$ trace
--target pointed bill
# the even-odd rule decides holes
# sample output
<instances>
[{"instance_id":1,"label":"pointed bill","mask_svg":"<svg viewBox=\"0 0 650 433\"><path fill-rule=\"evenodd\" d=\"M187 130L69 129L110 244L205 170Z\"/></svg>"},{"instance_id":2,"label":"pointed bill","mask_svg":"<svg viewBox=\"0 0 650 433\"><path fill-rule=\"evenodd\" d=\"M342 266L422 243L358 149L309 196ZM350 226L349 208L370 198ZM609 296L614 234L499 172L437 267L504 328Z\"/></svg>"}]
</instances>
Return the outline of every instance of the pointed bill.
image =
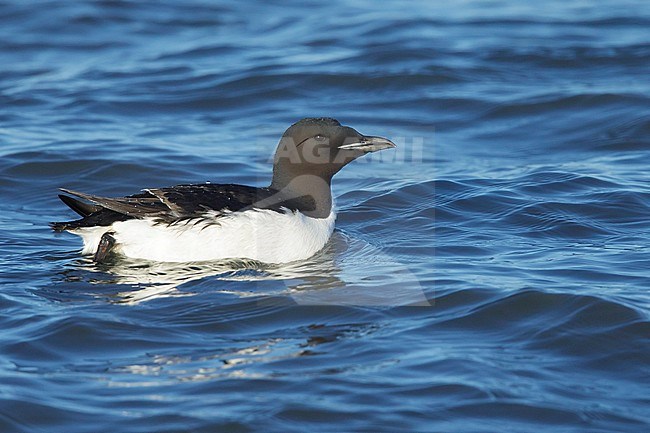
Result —
<instances>
[{"instance_id":1,"label":"pointed bill","mask_svg":"<svg viewBox=\"0 0 650 433\"><path fill-rule=\"evenodd\" d=\"M374 152L382 150L397 147L394 143L386 138L373 136L364 136L359 140L355 142L346 144L339 146L339 149L356 150L360 150L366 152Z\"/></svg>"}]
</instances>

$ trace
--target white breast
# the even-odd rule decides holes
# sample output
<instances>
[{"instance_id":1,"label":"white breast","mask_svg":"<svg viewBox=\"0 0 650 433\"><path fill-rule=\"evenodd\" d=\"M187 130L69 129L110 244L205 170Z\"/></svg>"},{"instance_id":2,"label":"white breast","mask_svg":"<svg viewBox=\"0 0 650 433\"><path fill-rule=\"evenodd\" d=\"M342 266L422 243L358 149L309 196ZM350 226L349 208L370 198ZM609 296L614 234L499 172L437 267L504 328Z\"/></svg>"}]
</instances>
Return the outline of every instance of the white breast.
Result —
<instances>
[{"instance_id":1,"label":"white breast","mask_svg":"<svg viewBox=\"0 0 650 433\"><path fill-rule=\"evenodd\" d=\"M280 213L269 210L252 210L216 217L207 213L203 218L180 222L172 225L157 224L151 219L135 219L115 223L109 227L98 227L79 229L73 232L84 239L84 254L94 254L103 233L112 232L116 242L115 251L128 257L167 262L204 261L237 258L245 258L270 263L283 263L308 258L324 247L333 232L336 216L333 208L330 215L325 219L311 218L299 212Z\"/></svg>"}]
</instances>

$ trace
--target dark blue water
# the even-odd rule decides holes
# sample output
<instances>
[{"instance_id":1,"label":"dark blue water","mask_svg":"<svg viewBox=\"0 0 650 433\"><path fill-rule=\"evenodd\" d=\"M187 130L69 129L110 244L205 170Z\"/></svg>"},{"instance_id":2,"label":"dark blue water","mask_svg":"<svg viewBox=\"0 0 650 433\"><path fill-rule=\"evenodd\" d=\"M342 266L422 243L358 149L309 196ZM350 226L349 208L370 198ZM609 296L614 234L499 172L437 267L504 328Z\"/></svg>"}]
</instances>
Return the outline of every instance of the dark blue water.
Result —
<instances>
[{"instance_id":1,"label":"dark blue water","mask_svg":"<svg viewBox=\"0 0 650 433\"><path fill-rule=\"evenodd\" d=\"M643 1L598 2L570 0L527 3L515 1L412 2L330 1L285 2L141 1L0 1L0 412L0 432L220 432L285 431L640 432L650 430L650 79L650 3ZM277 266L238 262L167 265L124 260L112 266L97 266L79 256L80 239L51 233L46 223L73 217L56 196L58 186L104 195L134 194L141 188L205 181L265 185L270 177L269 159L284 128L305 116L332 116L364 133L392 138L400 148L350 165L335 178L334 189L340 211L335 234L324 250L306 262Z\"/></svg>"}]
</instances>

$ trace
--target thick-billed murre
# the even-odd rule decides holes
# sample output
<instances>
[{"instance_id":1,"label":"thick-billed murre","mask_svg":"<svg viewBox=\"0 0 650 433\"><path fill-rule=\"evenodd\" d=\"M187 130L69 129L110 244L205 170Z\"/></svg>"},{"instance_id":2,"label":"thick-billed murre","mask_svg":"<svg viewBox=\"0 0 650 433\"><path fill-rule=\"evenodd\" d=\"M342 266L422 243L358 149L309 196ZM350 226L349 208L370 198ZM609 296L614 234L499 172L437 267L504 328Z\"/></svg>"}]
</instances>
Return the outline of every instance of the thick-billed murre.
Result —
<instances>
[{"instance_id":1,"label":"thick-billed murre","mask_svg":"<svg viewBox=\"0 0 650 433\"><path fill-rule=\"evenodd\" d=\"M255 187L232 184L193 184L145 190L141 193L121 198L108 198L62 189L67 195L59 195L60 199L83 218L74 221L50 223L53 230L70 232L82 237L84 242L82 254L93 255L96 262L104 261L109 254L120 254L128 257L157 261L180 262L244 258L270 263L281 263L308 258L324 247L333 232L336 216L331 191L331 179L341 168L364 154L396 146L390 140L380 137L365 136L331 118L305 118L289 127L281 138L274 157L272 183L267 187ZM81 201L69 196L76 196L86 201Z\"/></svg>"}]
</instances>

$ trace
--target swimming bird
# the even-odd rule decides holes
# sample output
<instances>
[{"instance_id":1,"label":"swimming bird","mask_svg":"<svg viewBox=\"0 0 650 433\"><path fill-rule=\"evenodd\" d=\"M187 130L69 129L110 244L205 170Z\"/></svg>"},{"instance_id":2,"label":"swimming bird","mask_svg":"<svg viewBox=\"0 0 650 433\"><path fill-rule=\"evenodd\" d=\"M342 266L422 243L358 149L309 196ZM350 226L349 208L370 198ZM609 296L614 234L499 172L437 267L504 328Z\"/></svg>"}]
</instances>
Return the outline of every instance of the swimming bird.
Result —
<instances>
[{"instance_id":1,"label":"swimming bird","mask_svg":"<svg viewBox=\"0 0 650 433\"><path fill-rule=\"evenodd\" d=\"M59 198L82 218L77 220L50 224L55 231L66 231L82 237L84 244L82 255L92 255L95 262L102 262L112 255L122 255L131 258L165 262L205 261L240 258L269 263L282 263L308 258L323 248L333 232L336 215L331 189L331 178L350 162L368 153L395 147L394 143L385 138L364 135L332 118L305 118L290 126L282 136L275 153L271 183L266 187L256 187L234 184L185 184L162 188L143 189L139 194L116 198L102 197L62 188Z\"/></svg>"}]
</instances>

